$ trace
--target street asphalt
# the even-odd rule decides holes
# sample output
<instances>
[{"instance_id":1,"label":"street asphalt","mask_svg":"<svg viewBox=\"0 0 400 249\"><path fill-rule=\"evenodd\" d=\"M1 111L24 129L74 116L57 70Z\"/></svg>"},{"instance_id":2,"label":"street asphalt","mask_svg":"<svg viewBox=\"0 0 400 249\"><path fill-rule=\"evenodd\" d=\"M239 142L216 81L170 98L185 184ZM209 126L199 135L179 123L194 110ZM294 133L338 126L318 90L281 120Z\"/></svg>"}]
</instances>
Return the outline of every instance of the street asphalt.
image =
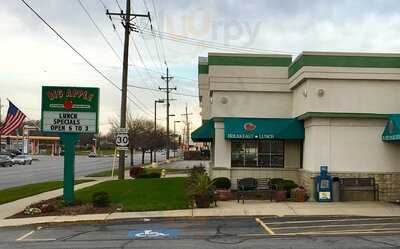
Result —
<instances>
[{"instance_id":1,"label":"street asphalt","mask_svg":"<svg viewBox=\"0 0 400 249\"><path fill-rule=\"evenodd\" d=\"M13 167L7 168L0 167L0 189L1 189L28 184L56 180L62 180L63 176L63 157L53 156L55 157L47 156L34 156L33 158L40 159L37 161L33 161L31 165L14 165ZM76 156L75 163L75 176L76 178L84 176L88 174L106 170L111 170L113 157L106 157L90 158L86 156ZM141 154L134 154L134 165L141 163ZM162 160L166 157L159 154L156 160ZM126 165L130 165L130 155L126 160ZM149 155L147 155L144 162L148 163L150 159ZM118 159L116 159L116 164L118 164Z\"/></svg>"},{"instance_id":2,"label":"street asphalt","mask_svg":"<svg viewBox=\"0 0 400 249\"><path fill-rule=\"evenodd\" d=\"M319 248L363 249L376 248L400 248L400 217L379 218L373 217L322 216L320 217L257 217L235 218L207 218L185 219L166 219L119 221L96 223L49 225L41 227L28 227L6 228L0 229L0 247L9 249L18 248L44 249L49 248L74 248L78 249L93 248L200 248L275 248L283 249L290 248L302 249Z\"/></svg>"}]
</instances>

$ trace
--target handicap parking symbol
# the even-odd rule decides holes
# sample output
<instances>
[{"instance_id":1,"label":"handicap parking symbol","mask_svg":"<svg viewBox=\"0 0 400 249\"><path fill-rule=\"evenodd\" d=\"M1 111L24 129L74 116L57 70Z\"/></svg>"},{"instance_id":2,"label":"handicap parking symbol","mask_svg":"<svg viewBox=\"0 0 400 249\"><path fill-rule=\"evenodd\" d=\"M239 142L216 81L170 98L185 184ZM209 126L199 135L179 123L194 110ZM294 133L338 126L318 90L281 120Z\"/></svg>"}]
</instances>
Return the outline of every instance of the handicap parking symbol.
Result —
<instances>
[{"instance_id":1,"label":"handicap parking symbol","mask_svg":"<svg viewBox=\"0 0 400 249\"><path fill-rule=\"evenodd\" d=\"M150 238L175 238L180 234L180 230L176 229L160 229L154 230L150 229L146 229L144 230L132 230L128 232L128 238L131 239Z\"/></svg>"}]
</instances>

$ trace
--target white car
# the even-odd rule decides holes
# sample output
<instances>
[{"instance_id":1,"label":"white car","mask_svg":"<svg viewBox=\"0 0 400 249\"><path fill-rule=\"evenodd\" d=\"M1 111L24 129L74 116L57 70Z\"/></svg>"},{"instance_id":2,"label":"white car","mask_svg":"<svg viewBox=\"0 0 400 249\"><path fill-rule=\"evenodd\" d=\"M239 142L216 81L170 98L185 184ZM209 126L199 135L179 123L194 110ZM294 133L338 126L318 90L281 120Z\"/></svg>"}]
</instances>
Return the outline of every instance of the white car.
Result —
<instances>
[{"instance_id":1,"label":"white car","mask_svg":"<svg viewBox=\"0 0 400 249\"><path fill-rule=\"evenodd\" d=\"M30 156L24 155L17 155L19 156L15 156L12 160L14 164L24 165L28 164L31 165L32 163L32 158Z\"/></svg>"}]
</instances>

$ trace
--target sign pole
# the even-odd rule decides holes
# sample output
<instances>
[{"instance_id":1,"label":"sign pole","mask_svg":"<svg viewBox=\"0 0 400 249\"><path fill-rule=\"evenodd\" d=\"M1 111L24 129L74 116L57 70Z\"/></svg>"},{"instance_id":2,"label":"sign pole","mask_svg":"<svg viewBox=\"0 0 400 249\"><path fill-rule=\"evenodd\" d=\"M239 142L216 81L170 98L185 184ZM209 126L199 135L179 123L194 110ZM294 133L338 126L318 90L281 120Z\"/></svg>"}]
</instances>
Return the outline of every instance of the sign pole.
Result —
<instances>
[{"instance_id":1,"label":"sign pole","mask_svg":"<svg viewBox=\"0 0 400 249\"><path fill-rule=\"evenodd\" d=\"M74 87L42 86L41 131L44 133L50 132L59 134L64 147L64 175L63 198L66 204L70 205L74 204L74 174L75 152L75 146L81 134L98 134L99 94L99 88L83 87Z\"/></svg>"},{"instance_id":2,"label":"sign pole","mask_svg":"<svg viewBox=\"0 0 400 249\"><path fill-rule=\"evenodd\" d=\"M73 204L75 200L74 195L74 174L75 152L75 146L79 138L79 134L73 134L62 133L60 136L65 148L64 161L64 181L63 194L64 202L68 205Z\"/></svg>"}]
</instances>

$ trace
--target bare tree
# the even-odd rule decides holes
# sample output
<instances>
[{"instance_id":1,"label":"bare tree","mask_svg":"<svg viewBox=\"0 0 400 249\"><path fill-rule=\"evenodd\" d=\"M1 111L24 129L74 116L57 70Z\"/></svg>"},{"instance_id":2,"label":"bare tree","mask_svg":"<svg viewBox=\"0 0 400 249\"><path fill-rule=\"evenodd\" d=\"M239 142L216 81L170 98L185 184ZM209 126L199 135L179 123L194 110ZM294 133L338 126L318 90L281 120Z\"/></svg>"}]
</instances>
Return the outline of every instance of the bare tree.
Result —
<instances>
[{"instance_id":1,"label":"bare tree","mask_svg":"<svg viewBox=\"0 0 400 249\"><path fill-rule=\"evenodd\" d=\"M127 126L129 137L129 147L131 158L130 165L133 166L133 156L135 150L141 151L142 155L141 161L144 165L146 153L150 153L151 160L152 162L153 152L154 150L158 150L166 146L166 134L165 129L161 127L157 127L156 132L154 132L154 121L147 119L138 117L134 117L131 113L128 113L127 118ZM119 125L118 121L115 119L111 121L111 131L115 134L118 129Z\"/></svg>"}]
</instances>

